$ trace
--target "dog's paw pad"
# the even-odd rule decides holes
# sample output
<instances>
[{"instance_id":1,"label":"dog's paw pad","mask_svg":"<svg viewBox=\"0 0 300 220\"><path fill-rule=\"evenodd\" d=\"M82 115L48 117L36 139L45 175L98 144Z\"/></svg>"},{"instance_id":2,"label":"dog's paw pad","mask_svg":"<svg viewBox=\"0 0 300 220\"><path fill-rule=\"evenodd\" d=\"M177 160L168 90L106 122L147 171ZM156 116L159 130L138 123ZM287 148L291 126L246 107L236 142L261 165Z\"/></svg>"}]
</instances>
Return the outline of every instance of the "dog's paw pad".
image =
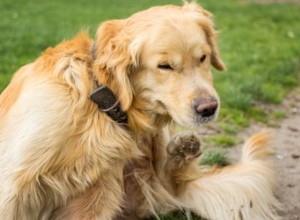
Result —
<instances>
[{"instance_id":1,"label":"dog's paw pad","mask_svg":"<svg viewBox=\"0 0 300 220\"><path fill-rule=\"evenodd\" d=\"M182 159L186 160L190 160L194 158L199 157L201 154L201 148L200 150L201 143L199 139L196 135L192 134L190 135L183 135L174 137L169 144L167 149L170 155L177 156Z\"/></svg>"}]
</instances>

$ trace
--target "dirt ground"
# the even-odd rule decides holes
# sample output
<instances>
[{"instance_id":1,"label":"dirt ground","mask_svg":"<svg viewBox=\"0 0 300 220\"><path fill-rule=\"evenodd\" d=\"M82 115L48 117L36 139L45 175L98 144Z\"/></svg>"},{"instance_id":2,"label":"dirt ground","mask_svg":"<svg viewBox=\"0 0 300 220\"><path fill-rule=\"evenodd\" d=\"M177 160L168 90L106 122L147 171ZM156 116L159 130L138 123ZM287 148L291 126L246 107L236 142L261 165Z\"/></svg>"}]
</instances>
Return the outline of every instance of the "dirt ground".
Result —
<instances>
[{"instance_id":1,"label":"dirt ground","mask_svg":"<svg viewBox=\"0 0 300 220\"><path fill-rule=\"evenodd\" d=\"M278 180L280 185L278 195L284 206L284 220L300 220L300 88L299 88L289 95L281 108L285 109L288 116L285 120L281 121L279 128L273 128L274 135L273 148L275 153L275 157L273 160L276 169L278 173Z\"/></svg>"},{"instance_id":2,"label":"dirt ground","mask_svg":"<svg viewBox=\"0 0 300 220\"><path fill-rule=\"evenodd\" d=\"M275 110L279 110L284 111L287 117L285 119L278 121L271 127L267 127L266 125L258 124L253 125L239 134L239 139L245 140L255 133L263 129L267 129L271 131L273 135L273 139L271 144L273 153L270 158L272 161L277 172L277 176L279 184L277 194L284 207L281 220L300 220L300 88L298 88L290 94L284 101L282 105L278 106L263 106L270 111ZM240 144L228 150L228 154L231 161L236 161L240 154L240 149L242 144Z\"/></svg>"}]
</instances>

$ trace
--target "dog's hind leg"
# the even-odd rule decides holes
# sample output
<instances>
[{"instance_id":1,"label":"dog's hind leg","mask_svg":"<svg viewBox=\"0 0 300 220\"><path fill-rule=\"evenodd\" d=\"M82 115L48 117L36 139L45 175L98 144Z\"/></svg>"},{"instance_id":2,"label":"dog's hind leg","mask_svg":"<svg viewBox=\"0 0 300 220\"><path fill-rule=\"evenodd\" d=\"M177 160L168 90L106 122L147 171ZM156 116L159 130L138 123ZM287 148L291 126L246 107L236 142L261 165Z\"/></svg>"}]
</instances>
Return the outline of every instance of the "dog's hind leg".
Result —
<instances>
[{"instance_id":1,"label":"dog's hind leg","mask_svg":"<svg viewBox=\"0 0 300 220\"><path fill-rule=\"evenodd\" d=\"M280 206L273 193L275 182L274 172L267 161L263 160L264 155L266 152L266 143L269 136L265 133L260 133L249 139L243 148L242 161L238 164L219 169L216 169L207 175L190 182L186 186L185 192L181 196L181 200L185 207L202 216L208 219L225 220L254 220L277 219L276 209Z\"/></svg>"},{"instance_id":2,"label":"dog's hind leg","mask_svg":"<svg viewBox=\"0 0 300 220\"><path fill-rule=\"evenodd\" d=\"M179 134L172 138L168 145L166 149L167 153L167 158L164 166L163 171L160 175L165 182L166 178L170 184L173 191L173 194L178 195L184 191L187 183L200 177L201 176L198 165L199 161L199 157L201 154L201 143L199 137L195 134Z\"/></svg>"}]
</instances>

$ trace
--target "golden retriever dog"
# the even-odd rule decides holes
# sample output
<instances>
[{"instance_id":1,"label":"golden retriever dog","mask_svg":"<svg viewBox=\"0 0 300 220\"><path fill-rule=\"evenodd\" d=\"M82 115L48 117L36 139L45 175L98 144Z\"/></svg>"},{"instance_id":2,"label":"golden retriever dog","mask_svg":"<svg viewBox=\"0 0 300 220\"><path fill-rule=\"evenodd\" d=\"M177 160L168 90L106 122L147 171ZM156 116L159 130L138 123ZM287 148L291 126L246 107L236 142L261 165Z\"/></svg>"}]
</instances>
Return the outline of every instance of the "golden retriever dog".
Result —
<instances>
[{"instance_id":1,"label":"golden retriever dog","mask_svg":"<svg viewBox=\"0 0 300 220\"><path fill-rule=\"evenodd\" d=\"M213 86L211 66L222 71L225 67L219 55L211 14L193 2L177 6L159 6L137 13L126 19L107 21L100 25L95 41L84 33L47 50L33 63L23 66L14 76L11 82L0 96L0 209L1 219L9 220L64 219L99 219L103 220L118 219L132 219L167 213L176 209L186 209L209 219L257 219L276 219L277 201L273 194L274 184L274 173L267 162L263 160L267 138L266 134L258 134L248 141L244 147L241 162L223 169L202 170L197 165L201 152L198 137L194 134L177 134L171 131L174 124L194 130L217 116L220 104L218 95Z\"/></svg>"}]
</instances>

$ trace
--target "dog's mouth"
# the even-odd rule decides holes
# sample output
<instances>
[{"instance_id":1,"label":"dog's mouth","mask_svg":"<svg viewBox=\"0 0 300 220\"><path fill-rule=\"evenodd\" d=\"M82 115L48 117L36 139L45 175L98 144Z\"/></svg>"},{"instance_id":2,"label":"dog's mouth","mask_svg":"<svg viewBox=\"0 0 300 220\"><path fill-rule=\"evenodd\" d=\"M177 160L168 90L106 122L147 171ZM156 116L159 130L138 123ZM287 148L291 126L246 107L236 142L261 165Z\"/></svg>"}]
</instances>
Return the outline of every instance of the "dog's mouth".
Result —
<instances>
[{"instance_id":1,"label":"dog's mouth","mask_svg":"<svg viewBox=\"0 0 300 220\"><path fill-rule=\"evenodd\" d=\"M170 108L162 102L160 101L156 101L155 108L150 110L152 113L153 111L158 115L164 115L170 117L177 124L181 127L186 128L191 128L193 129L201 126L207 123L216 119L218 115L218 103L213 105L203 105L197 109L197 107L193 104L191 108L187 109L176 109Z\"/></svg>"},{"instance_id":2,"label":"dog's mouth","mask_svg":"<svg viewBox=\"0 0 300 220\"><path fill-rule=\"evenodd\" d=\"M196 117L195 123L197 127L208 123L211 121L215 120L217 117L217 113L214 114L208 117Z\"/></svg>"}]
</instances>

